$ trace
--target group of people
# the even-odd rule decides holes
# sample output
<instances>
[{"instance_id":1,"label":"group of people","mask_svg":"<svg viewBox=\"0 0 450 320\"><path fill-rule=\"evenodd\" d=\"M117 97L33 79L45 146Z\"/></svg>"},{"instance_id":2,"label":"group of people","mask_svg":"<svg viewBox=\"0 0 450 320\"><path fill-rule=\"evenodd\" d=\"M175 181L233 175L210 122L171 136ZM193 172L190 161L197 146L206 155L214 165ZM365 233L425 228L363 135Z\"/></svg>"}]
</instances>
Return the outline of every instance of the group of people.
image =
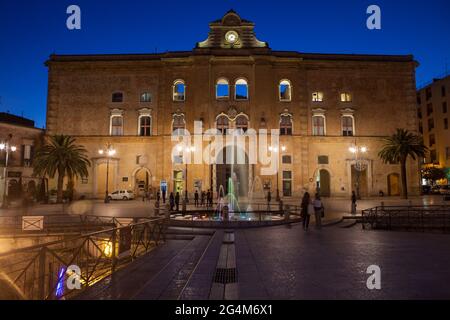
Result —
<instances>
[{"instance_id":1,"label":"group of people","mask_svg":"<svg viewBox=\"0 0 450 320\"><path fill-rule=\"evenodd\" d=\"M213 203L213 194L209 188L207 192L203 191L200 194L197 189L194 194L194 203L195 207L199 207L199 206L203 207L204 206L208 207L212 207Z\"/></svg>"},{"instance_id":2,"label":"group of people","mask_svg":"<svg viewBox=\"0 0 450 320\"><path fill-rule=\"evenodd\" d=\"M321 230L321 221L325 214L325 209L320 197L319 193L316 193L314 199L311 199L310 193L306 192L305 193L302 199L301 206L301 214L303 222L303 228L306 232L309 227L310 218L311 214L315 216L316 228ZM352 191L351 202L351 214L354 215L356 214L357 199L356 195L354 191Z\"/></svg>"}]
</instances>

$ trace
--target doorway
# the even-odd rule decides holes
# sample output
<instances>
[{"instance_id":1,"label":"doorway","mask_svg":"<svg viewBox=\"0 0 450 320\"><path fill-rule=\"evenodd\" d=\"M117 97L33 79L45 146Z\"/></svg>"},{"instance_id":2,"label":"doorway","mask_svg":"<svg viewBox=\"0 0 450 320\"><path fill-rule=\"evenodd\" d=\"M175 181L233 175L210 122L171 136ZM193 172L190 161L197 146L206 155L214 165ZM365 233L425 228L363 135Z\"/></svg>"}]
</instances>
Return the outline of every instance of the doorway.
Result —
<instances>
[{"instance_id":1,"label":"doorway","mask_svg":"<svg viewBox=\"0 0 450 320\"><path fill-rule=\"evenodd\" d=\"M388 195L391 196L399 196L400 194L400 179L399 174L395 173L392 173L387 176Z\"/></svg>"}]
</instances>

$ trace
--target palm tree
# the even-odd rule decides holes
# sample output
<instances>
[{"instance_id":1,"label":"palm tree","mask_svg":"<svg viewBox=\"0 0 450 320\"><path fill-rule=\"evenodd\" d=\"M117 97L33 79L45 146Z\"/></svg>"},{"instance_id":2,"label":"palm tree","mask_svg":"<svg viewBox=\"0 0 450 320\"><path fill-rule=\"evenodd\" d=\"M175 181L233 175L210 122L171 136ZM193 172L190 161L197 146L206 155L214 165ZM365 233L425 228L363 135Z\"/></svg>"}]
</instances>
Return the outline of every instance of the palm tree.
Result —
<instances>
[{"instance_id":1,"label":"palm tree","mask_svg":"<svg viewBox=\"0 0 450 320\"><path fill-rule=\"evenodd\" d=\"M64 135L52 135L45 144L38 149L33 163L35 175L45 176L47 175L51 178L55 177L56 173L58 174L57 187L57 202L61 204L63 196L63 183L66 176L71 180L75 177L87 177L90 163L86 155L87 151L81 146L75 144L75 140L73 137Z\"/></svg>"},{"instance_id":2,"label":"palm tree","mask_svg":"<svg viewBox=\"0 0 450 320\"><path fill-rule=\"evenodd\" d=\"M407 199L408 195L407 190L406 162L409 155L414 161L416 158L424 157L428 150L426 146L424 145L421 137L410 132L404 129L397 129L396 133L389 137L384 139L384 145L378 155L382 159L384 163L400 163L401 167L402 193L402 198Z\"/></svg>"}]
</instances>

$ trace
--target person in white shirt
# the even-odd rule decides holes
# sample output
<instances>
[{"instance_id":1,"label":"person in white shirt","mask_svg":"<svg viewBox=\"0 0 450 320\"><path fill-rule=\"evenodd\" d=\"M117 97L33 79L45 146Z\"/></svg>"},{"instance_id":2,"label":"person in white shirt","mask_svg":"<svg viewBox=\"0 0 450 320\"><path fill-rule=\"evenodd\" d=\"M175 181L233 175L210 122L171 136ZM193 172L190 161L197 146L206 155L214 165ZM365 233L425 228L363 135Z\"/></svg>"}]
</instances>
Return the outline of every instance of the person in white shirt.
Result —
<instances>
[{"instance_id":1,"label":"person in white shirt","mask_svg":"<svg viewBox=\"0 0 450 320\"><path fill-rule=\"evenodd\" d=\"M315 194L315 198L313 201L314 210L315 218L316 228L321 229L321 222L323 206L322 202L318 193Z\"/></svg>"}]
</instances>

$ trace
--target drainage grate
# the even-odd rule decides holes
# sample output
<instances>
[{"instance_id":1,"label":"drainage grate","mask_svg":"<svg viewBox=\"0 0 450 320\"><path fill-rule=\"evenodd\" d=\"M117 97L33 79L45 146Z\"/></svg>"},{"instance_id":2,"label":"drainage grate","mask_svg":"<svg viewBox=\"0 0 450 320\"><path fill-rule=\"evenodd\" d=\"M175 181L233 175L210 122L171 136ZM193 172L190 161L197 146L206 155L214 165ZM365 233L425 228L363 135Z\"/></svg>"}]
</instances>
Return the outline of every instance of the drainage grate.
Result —
<instances>
[{"instance_id":1,"label":"drainage grate","mask_svg":"<svg viewBox=\"0 0 450 320\"><path fill-rule=\"evenodd\" d=\"M217 268L214 277L214 282L217 283L225 284L232 283L236 283L237 281L237 272L236 268Z\"/></svg>"}]
</instances>

